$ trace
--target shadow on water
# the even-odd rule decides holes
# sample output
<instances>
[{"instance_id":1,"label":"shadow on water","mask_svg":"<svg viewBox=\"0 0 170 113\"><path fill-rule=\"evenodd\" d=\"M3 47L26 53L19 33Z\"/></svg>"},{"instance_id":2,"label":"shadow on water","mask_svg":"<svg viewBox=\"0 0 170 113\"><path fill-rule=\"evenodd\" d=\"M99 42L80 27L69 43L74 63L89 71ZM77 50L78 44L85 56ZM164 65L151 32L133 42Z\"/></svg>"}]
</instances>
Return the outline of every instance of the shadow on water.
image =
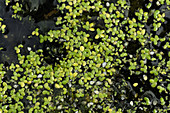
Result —
<instances>
[{"instance_id":1,"label":"shadow on water","mask_svg":"<svg viewBox=\"0 0 170 113\"><path fill-rule=\"evenodd\" d=\"M42 44L39 43L39 41L38 37L27 38L30 36L32 32L35 28L35 25L33 21L30 21L28 16L23 18L22 20L12 18L12 9L6 10L7 9L3 0L1 0L0 3L0 17L3 18L3 24L7 25L6 26L5 31L5 33L0 32L0 47L4 48L0 51L0 63L4 63L7 65L9 65L11 63L17 63L18 61L16 52L14 49L14 47L20 45L18 44L23 44L24 46L24 47L20 53L25 55L29 52L27 48L30 47L31 47L33 51L39 49L37 48L41 48Z\"/></svg>"},{"instance_id":2,"label":"shadow on water","mask_svg":"<svg viewBox=\"0 0 170 113\"><path fill-rule=\"evenodd\" d=\"M135 11L139 10L137 9L139 8L143 8L144 6L145 0L130 0L130 8L129 15L130 17L134 17L135 15Z\"/></svg>"}]
</instances>

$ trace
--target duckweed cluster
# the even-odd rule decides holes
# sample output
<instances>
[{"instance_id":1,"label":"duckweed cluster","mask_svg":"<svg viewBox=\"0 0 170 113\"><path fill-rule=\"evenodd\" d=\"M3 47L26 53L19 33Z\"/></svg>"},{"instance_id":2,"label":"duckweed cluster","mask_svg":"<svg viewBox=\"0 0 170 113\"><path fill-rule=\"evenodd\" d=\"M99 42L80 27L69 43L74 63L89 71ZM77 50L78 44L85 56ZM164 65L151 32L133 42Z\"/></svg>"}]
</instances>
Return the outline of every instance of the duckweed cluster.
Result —
<instances>
[{"instance_id":1,"label":"duckweed cluster","mask_svg":"<svg viewBox=\"0 0 170 113\"><path fill-rule=\"evenodd\" d=\"M45 12L46 18L42 14L41 20L36 20L29 12L34 12L38 11L48 2L45 0L37 0L36 2L32 0L23 0L22 2L18 0L5 0L0 2L0 7L0 11L4 11L1 6L9 8L11 18L23 20L29 17L26 21L32 22L35 29L25 38L32 39L39 38L39 42L44 46L37 48L25 47L24 43L19 41L14 48L18 62L7 63L1 62L0 67L0 113L22 113L26 112L33 113L56 113L60 112L77 113L100 113L104 112L115 113L133 113L137 112L144 113L148 112L159 113L168 113L170 110L170 48L169 12L170 0L144 0L141 6L133 6L133 0L50 0L54 8L48 12ZM8 18L0 14L0 36L9 36L7 31L8 26L2 22ZM0 55L3 56L4 48L0 46ZM53 25L50 24L54 21Z\"/></svg>"}]
</instances>

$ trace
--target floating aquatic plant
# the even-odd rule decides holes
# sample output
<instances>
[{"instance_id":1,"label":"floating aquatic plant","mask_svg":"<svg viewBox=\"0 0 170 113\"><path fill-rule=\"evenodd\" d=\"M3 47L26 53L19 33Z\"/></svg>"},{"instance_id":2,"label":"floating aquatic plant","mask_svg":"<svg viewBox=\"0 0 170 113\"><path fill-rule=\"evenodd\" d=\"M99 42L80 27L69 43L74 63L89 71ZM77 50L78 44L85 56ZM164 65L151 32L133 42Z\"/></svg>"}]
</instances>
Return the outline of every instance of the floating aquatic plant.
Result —
<instances>
[{"instance_id":1,"label":"floating aquatic plant","mask_svg":"<svg viewBox=\"0 0 170 113\"><path fill-rule=\"evenodd\" d=\"M107 1L93 0L89 1L75 0L64 0L50 1L54 8L44 14L40 14L40 20L17 20L17 22L24 21L32 23L33 27L28 36L22 37L24 41L18 42L13 48L17 57L18 62L1 63L0 68L0 104L0 112L48 112L108 112L110 113L137 112L135 111L144 112L148 111L153 112L166 112L170 110L169 95L170 90L169 79L169 69L170 65L169 56L169 30L166 30L166 34L162 29L168 29L165 27L168 20L169 2L164 0L159 0L156 2L149 1L143 6L131 11L132 5L129 0L119 0ZM12 12L24 19L24 15L31 15L35 19L34 15L27 12L38 12L41 8L39 5L45 6L47 0L40 0L36 1L28 0L22 1L3 1L8 5L12 4ZM0 24L1 36L5 37L4 32L9 28L9 24L5 24L7 16L2 19L0 17ZM39 42L43 45L42 48L37 49L33 43L39 36ZM53 26L47 25L48 21L54 21ZM2 53L6 50L0 45L0 52ZM27 40L32 40L32 46L26 43ZM47 24L44 21L44 15L50 19L46 18ZM10 42L7 36L6 41ZM153 6L157 7L154 10ZM129 14L130 11L134 14ZM0 10L5 11L0 8ZM35 22L40 21L40 23Z\"/></svg>"}]
</instances>

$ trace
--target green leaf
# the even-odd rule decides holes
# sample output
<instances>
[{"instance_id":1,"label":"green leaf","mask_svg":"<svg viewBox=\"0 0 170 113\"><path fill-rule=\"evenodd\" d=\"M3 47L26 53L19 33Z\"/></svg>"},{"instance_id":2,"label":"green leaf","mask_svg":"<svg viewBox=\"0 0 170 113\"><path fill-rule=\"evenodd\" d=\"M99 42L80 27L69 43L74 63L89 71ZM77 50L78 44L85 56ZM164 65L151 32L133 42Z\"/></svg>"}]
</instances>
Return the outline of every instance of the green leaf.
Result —
<instances>
[{"instance_id":1,"label":"green leaf","mask_svg":"<svg viewBox=\"0 0 170 113\"><path fill-rule=\"evenodd\" d=\"M32 100L32 96L27 96L26 100L27 99L31 101Z\"/></svg>"},{"instance_id":2,"label":"green leaf","mask_svg":"<svg viewBox=\"0 0 170 113\"><path fill-rule=\"evenodd\" d=\"M157 86L157 89L159 89L159 93L163 93L161 92L167 90L165 88L161 86Z\"/></svg>"},{"instance_id":3,"label":"green leaf","mask_svg":"<svg viewBox=\"0 0 170 113\"><path fill-rule=\"evenodd\" d=\"M104 97L103 93L99 93L99 98L103 99Z\"/></svg>"},{"instance_id":4,"label":"green leaf","mask_svg":"<svg viewBox=\"0 0 170 113\"><path fill-rule=\"evenodd\" d=\"M149 9L151 8L152 4L150 3L147 4L149 5L145 6Z\"/></svg>"},{"instance_id":5,"label":"green leaf","mask_svg":"<svg viewBox=\"0 0 170 113\"><path fill-rule=\"evenodd\" d=\"M67 89L65 88L63 88L63 94L66 94L67 93Z\"/></svg>"},{"instance_id":6,"label":"green leaf","mask_svg":"<svg viewBox=\"0 0 170 113\"><path fill-rule=\"evenodd\" d=\"M146 100L146 105L150 105L151 103L148 97L144 97L145 102Z\"/></svg>"},{"instance_id":7,"label":"green leaf","mask_svg":"<svg viewBox=\"0 0 170 113\"><path fill-rule=\"evenodd\" d=\"M44 87L48 90L50 90L50 88L47 82L46 84L45 82Z\"/></svg>"},{"instance_id":8,"label":"green leaf","mask_svg":"<svg viewBox=\"0 0 170 113\"><path fill-rule=\"evenodd\" d=\"M84 85L84 83L80 78L79 83L80 85Z\"/></svg>"},{"instance_id":9,"label":"green leaf","mask_svg":"<svg viewBox=\"0 0 170 113\"><path fill-rule=\"evenodd\" d=\"M154 13L154 18L157 19L158 18L158 14L161 12L158 10L157 9Z\"/></svg>"},{"instance_id":10,"label":"green leaf","mask_svg":"<svg viewBox=\"0 0 170 113\"><path fill-rule=\"evenodd\" d=\"M153 88L157 86L157 81L159 80L155 77L154 79L150 79L149 81L151 84L151 85Z\"/></svg>"},{"instance_id":11,"label":"green leaf","mask_svg":"<svg viewBox=\"0 0 170 113\"><path fill-rule=\"evenodd\" d=\"M170 92L170 84L168 84L167 88Z\"/></svg>"},{"instance_id":12,"label":"green leaf","mask_svg":"<svg viewBox=\"0 0 170 113\"><path fill-rule=\"evenodd\" d=\"M163 97L161 97L160 100L161 101L161 105L165 105L165 101Z\"/></svg>"}]
</instances>

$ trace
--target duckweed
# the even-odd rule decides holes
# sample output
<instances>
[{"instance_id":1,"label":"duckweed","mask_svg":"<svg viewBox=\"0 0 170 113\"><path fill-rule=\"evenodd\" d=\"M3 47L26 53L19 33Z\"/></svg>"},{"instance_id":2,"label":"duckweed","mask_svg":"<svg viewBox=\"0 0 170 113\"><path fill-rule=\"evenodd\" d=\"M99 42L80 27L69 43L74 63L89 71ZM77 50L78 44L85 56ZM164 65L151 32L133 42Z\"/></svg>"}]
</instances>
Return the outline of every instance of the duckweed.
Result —
<instances>
[{"instance_id":1,"label":"duckweed","mask_svg":"<svg viewBox=\"0 0 170 113\"><path fill-rule=\"evenodd\" d=\"M134 6L133 1L125 0L117 0L109 1L93 0L89 1L81 0L39 0L35 1L29 0L17 1L4 0L0 2L0 12L4 12L0 17L0 36L2 43L0 42L0 63L0 112L17 112L21 113L26 112L32 113L47 112L98 112L121 113L126 112L130 113L137 112L163 112L167 113L170 108L169 98L170 88L170 79L169 70L170 65L169 24L169 18L168 14L170 5L168 0L158 0L154 3L152 0L139 2ZM17 40L12 49L16 53L10 54L17 57L17 62L8 62L9 57L4 54L10 48L3 45L10 45L14 34L12 31L10 25L6 23L9 18L14 20L13 16L21 18L16 22L29 22L33 27L32 31L26 26L22 28L30 32L26 35L22 36L22 40ZM33 41L27 44L28 39ZM20 35L20 30L16 32ZM36 46L43 44L39 48ZM33 43L38 40L39 43ZM1 9L5 7L7 10ZM6 15L4 15L5 10Z\"/></svg>"}]
</instances>

